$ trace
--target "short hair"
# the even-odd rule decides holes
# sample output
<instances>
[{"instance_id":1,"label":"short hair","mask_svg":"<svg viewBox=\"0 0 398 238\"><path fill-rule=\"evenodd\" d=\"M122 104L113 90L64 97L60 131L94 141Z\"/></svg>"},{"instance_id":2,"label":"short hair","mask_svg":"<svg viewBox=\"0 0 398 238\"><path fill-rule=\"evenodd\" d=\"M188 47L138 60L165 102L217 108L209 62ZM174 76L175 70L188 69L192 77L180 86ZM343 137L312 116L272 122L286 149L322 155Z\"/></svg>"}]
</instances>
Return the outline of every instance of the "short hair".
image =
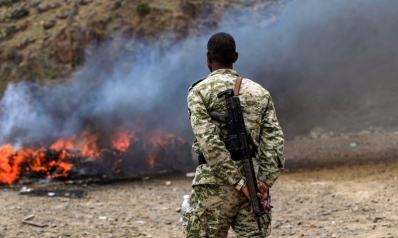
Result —
<instances>
[{"instance_id":1,"label":"short hair","mask_svg":"<svg viewBox=\"0 0 398 238\"><path fill-rule=\"evenodd\" d=\"M236 47L234 38L229 34L224 32L220 32L215 34L210 38L208 42L207 47L208 52L212 55L212 58L216 61L221 63L225 65L229 64L234 63L234 55L236 52Z\"/></svg>"}]
</instances>

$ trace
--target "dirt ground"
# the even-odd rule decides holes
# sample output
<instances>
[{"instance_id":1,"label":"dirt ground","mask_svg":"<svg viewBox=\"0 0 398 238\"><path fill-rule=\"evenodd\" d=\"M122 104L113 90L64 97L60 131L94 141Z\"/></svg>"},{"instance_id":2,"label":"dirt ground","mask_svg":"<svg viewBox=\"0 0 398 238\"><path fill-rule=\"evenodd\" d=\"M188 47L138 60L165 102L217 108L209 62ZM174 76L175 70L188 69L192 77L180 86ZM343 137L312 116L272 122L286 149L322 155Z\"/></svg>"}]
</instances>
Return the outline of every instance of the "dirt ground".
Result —
<instances>
[{"instance_id":1,"label":"dirt ground","mask_svg":"<svg viewBox=\"0 0 398 238\"><path fill-rule=\"evenodd\" d=\"M286 144L286 168L271 190L273 197L273 220L271 237L368 237L387 238L398 237L398 162L396 153L398 134L383 134L377 135L365 133L361 135L349 135L336 138L308 139L297 139ZM0 187L0 237L119 237L182 237L181 214L177 211L182 201L182 195L190 193L191 179L182 174L173 174L107 184L78 184L56 183L23 185L4 186ZM31 188L36 189L28 193L20 193L21 189L29 190ZM231 230L229 238L236 237Z\"/></svg>"}]
</instances>

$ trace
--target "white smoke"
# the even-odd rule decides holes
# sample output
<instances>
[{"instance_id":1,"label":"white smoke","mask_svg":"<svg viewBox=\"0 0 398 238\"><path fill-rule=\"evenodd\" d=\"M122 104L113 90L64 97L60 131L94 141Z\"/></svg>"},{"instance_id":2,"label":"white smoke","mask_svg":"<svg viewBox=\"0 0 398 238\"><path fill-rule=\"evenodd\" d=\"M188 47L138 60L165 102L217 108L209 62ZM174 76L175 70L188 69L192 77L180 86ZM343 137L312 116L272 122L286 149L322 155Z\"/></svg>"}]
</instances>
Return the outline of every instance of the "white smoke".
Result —
<instances>
[{"instance_id":1,"label":"white smoke","mask_svg":"<svg viewBox=\"0 0 398 238\"><path fill-rule=\"evenodd\" d=\"M393 77L397 71L393 66L398 62L398 51L394 44L398 38L397 16L398 2L393 1L351 0L320 1L314 0L287 1L284 6L278 5L256 9L241 9L228 11L217 29L212 32L224 31L234 35L240 57L234 68L243 76L258 82L270 91L275 101L279 119L287 136L306 132L315 126L338 128L343 124L356 129L369 125L394 125L394 117L377 118L369 114L384 113L384 109L374 106L385 101L374 89L385 95L388 89L397 87L397 80ZM134 53L135 60L130 60L131 55L126 54L115 62L110 61L106 46L97 49L69 83L43 86L37 83L23 82L8 85L1 103L0 132L0 144L9 143L20 145L32 140L47 145L62 136L74 135L85 129L107 133L119 128L131 128L145 126L154 130L162 128L188 139L192 139L192 133L187 119L186 104L187 89L192 83L208 74L205 55L207 41L211 34L203 34L199 37L184 40L165 52L160 50L156 43ZM356 127L358 114L363 119L362 124ZM366 101L370 97L375 99Z\"/></svg>"}]
</instances>

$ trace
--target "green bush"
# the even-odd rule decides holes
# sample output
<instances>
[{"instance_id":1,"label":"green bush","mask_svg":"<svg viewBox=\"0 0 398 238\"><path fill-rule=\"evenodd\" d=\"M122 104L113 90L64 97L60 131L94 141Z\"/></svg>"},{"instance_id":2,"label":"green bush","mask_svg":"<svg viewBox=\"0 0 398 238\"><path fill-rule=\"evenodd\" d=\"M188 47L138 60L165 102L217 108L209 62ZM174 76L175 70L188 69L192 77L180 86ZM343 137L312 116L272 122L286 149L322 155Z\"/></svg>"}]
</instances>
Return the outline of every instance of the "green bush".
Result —
<instances>
[{"instance_id":1,"label":"green bush","mask_svg":"<svg viewBox=\"0 0 398 238\"><path fill-rule=\"evenodd\" d=\"M141 19L150 13L150 7L148 3L141 3L137 5L136 10L140 18Z\"/></svg>"},{"instance_id":2,"label":"green bush","mask_svg":"<svg viewBox=\"0 0 398 238\"><path fill-rule=\"evenodd\" d=\"M21 0L0 0L0 6L4 5L5 6L9 5L13 3L15 3Z\"/></svg>"}]
</instances>

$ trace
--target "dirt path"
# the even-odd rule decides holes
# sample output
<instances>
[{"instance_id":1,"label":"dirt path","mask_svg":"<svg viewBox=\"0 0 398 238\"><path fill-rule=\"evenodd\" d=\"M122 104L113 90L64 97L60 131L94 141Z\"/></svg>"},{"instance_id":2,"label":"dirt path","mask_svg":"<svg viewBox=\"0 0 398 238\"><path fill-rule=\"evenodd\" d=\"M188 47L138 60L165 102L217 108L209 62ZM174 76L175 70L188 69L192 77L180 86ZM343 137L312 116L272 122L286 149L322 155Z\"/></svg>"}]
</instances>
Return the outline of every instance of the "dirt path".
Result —
<instances>
[{"instance_id":1,"label":"dirt path","mask_svg":"<svg viewBox=\"0 0 398 238\"><path fill-rule=\"evenodd\" d=\"M398 191L398 162L389 162L391 163L366 165L303 171L283 174L280 180L278 180L274 190L274 220L272 237L290 236L297 237L398 237L398 199L396 195Z\"/></svg>"},{"instance_id":2,"label":"dirt path","mask_svg":"<svg viewBox=\"0 0 398 238\"><path fill-rule=\"evenodd\" d=\"M84 186L57 184L35 185L37 191L44 188L48 191L61 191L60 189L71 191L81 190L87 192L84 198L71 198L56 196L31 196L19 194L19 187L1 188L0 237L182 237L181 224L179 220L181 216L176 210L180 205L183 195L190 192L190 178L180 175L104 185L92 185ZM389 163L289 172L284 172L273 188L274 220L271 238L284 236L298 237L398 237L398 179L398 161ZM23 224L22 220L30 214L35 216L27 221L33 224ZM42 225L46 227L37 227L33 225ZM235 237L231 231L229 237Z\"/></svg>"}]
</instances>

